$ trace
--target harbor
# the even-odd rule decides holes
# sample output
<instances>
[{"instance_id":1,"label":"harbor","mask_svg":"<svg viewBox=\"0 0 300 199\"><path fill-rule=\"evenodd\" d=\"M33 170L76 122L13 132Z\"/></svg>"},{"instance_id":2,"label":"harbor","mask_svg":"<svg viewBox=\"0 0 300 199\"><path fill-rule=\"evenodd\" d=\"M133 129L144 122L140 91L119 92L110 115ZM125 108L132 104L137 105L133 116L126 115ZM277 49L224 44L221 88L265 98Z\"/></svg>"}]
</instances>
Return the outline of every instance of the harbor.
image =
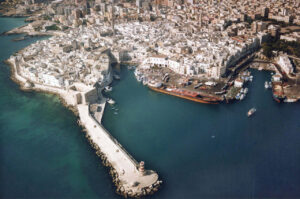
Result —
<instances>
[{"instance_id":1,"label":"harbor","mask_svg":"<svg viewBox=\"0 0 300 199\"><path fill-rule=\"evenodd\" d=\"M264 88L265 81L270 81L271 77L270 72L250 70L254 81L248 84L249 91L247 97L238 103L222 104L212 106L157 93L137 82L132 71L124 70L124 66L120 74L122 80L113 82L112 91L106 94L117 103L113 106L106 104L102 123L112 136L119 141L134 158L145 161L145 168L151 168L158 171L164 182L161 189L152 197L161 199L176 198L212 197L219 198L226 196L230 198L257 198L266 197L275 198L280 195L292 198L299 198L300 174L298 167L299 128L298 121L300 104L279 104L272 100L272 91ZM0 101L1 108L0 118L1 140L6 140L2 144L1 164L2 178L0 182L2 198L18 198L26 196L34 198L41 198L46 195L52 198L103 198L120 199L112 182L109 170L104 167L79 126L76 122L78 118L60 103L57 96L41 93L19 91L19 86L9 79L10 72L7 65L1 63L0 83L1 93ZM0 36L1 42L5 48L0 49L1 61L7 59L11 54L35 41L35 38L12 43L13 36ZM258 111L249 119L246 114L253 106ZM5 19L14 25L18 19ZM119 109L115 116L115 106Z\"/></svg>"},{"instance_id":2,"label":"harbor","mask_svg":"<svg viewBox=\"0 0 300 199\"><path fill-rule=\"evenodd\" d=\"M185 197L192 198L196 195L200 197L221 197L225 195L231 197L247 198L251 197L258 198L263 195L274 198L276 190L293 197L297 195L297 190L290 192L288 184L282 185L281 181L287 176L296 184L299 182L294 175L299 175L296 165L292 164L297 155L294 151L297 147L297 142L290 139L298 137L296 120L299 114L299 104L279 104L272 99L272 91L264 89L264 82L271 78L271 74L265 71L249 70L254 80L247 85L249 92L244 100L234 103L214 105L199 103L155 92L137 81L133 73L124 67L121 72L122 80L113 84L113 91L108 95L118 102L119 114L115 116L113 108L108 107L102 122L106 127L120 142L125 143L129 151L134 151L135 157L151 156L150 160L155 169L159 171L166 181L165 186L155 196L159 198L178 198ZM247 116L248 111L253 107L257 110L251 117ZM281 153L285 151L289 151L288 155ZM273 163L280 166L272 167ZM283 171L279 168L289 168ZM216 166L216 162L223 163ZM200 181L193 181L199 177ZM287 162L283 161L287 156ZM217 185L220 189L214 189ZM182 144L178 145L179 139ZM290 146L286 141L292 143Z\"/></svg>"}]
</instances>

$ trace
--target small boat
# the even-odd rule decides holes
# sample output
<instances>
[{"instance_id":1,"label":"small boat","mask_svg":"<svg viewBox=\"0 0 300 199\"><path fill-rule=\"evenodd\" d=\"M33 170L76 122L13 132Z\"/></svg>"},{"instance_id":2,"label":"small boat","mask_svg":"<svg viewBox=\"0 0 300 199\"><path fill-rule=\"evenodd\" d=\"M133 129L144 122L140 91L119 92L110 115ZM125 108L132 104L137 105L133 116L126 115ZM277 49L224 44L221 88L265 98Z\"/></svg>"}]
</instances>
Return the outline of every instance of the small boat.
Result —
<instances>
[{"instance_id":1,"label":"small boat","mask_svg":"<svg viewBox=\"0 0 300 199\"><path fill-rule=\"evenodd\" d=\"M107 102L112 105L116 103L115 102L113 99L108 99Z\"/></svg>"},{"instance_id":2,"label":"small boat","mask_svg":"<svg viewBox=\"0 0 300 199\"><path fill-rule=\"evenodd\" d=\"M297 99L287 98L283 100L285 101L284 102L290 103L297 102L299 100Z\"/></svg>"},{"instance_id":3,"label":"small boat","mask_svg":"<svg viewBox=\"0 0 300 199\"><path fill-rule=\"evenodd\" d=\"M148 83L148 86L152 87L159 88L163 85L161 84L163 83L159 82L152 81Z\"/></svg>"},{"instance_id":4,"label":"small boat","mask_svg":"<svg viewBox=\"0 0 300 199\"><path fill-rule=\"evenodd\" d=\"M265 89L268 89L269 88L269 84L266 80L264 85Z\"/></svg>"},{"instance_id":5,"label":"small boat","mask_svg":"<svg viewBox=\"0 0 300 199\"><path fill-rule=\"evenodd\" d=\"M250 82L254 81L253 80L253 76L250 76Z\"/></svg>"},{"instance_id":6,"label":"small boat","mask_svg":"<svg viewBox=\"0 0 300 199\"><path fill-rule=\"evenodd\" d=\"M244 94L247 94L248 92L248 88L245 88L244 90Z\"/></svg>"},{"instance_id":7,"label":"small boat","mask_svg":"<svg viewBox=\"0 0 300 199\"><path fill-rule=\"evenodd\" d=\"M147 85L148 83L148 79L147 78L143 78L143 83L142 81L143 85Z\"/></svg>"},{"instance_id":8,"label":"small boat","mask_svg":"<svg viewBox=\"0 0 300 199\"><path fill-rule=\"evenodd\" d=\"M243 100L245 98L245 94L241 94L240 99L241 100Z\"/></svg>"},{"instance_id":9,"label":"small boat","mask_svg":"<svg viewBox=\"0 0 300 199\"><path fill-rule=\"evenodd\" d=\"M198 84L194 86L194 89L196 89L203 85L202 83L198 83Z\"/></svg>"},{"instance_id":10,"label":"small boat","mask_svg":"<svg viewBox=\"0 0 300 199\"><path fill-rule=\"evenodd\" d=\"M129 71L130 70L134 70L135 68L135 66L128 66Z\"/></svg>"},{"instance_id":11,"label":"small boat","mask_svg":"<svg viewBox=\"0 0 300 199\"><path fill-rule=\"evenodd\" d=\"M142 77L140 76L136 76L137 81L140 82L142 81Z\"/></svg>"},{"instance_id":12,"label":"small boat","mask_svg":"<svg viewBox=\"0 0 300 199\"><path fill-rule=\"evenodd\" d=\"M247 116L249 117L253 115L256 111L256 109L254 108L252 108L248 111Z\"/></svg>"},{"instance_id":13,"label":"small boat","mask_svg":"<svg viewBox=\"0 0 300 199\"><path fill-rule=\"evenodd\" d=\"M113 77L115 80L120 80L120 76L116 74L114 74Z\"/></svg>"},{"instance_id":14,"label":"small boat","mask_svg":"<svg viewBox=\"0 0 300 199\"><path fill-rule=\"evenodd\" d=\"M112 87L108 86L105 87L105 92L107 92L112 91Z\"/></svg>"},{"instance_id":15,"label":"small boat","mask_svg":"<svg viewBox=\"0 0 300 199\"><path fill-rule=\"evenodd\" d=\"M116 115L119 113L115 112L113 113Z\"/></svg>"}]
</instances>

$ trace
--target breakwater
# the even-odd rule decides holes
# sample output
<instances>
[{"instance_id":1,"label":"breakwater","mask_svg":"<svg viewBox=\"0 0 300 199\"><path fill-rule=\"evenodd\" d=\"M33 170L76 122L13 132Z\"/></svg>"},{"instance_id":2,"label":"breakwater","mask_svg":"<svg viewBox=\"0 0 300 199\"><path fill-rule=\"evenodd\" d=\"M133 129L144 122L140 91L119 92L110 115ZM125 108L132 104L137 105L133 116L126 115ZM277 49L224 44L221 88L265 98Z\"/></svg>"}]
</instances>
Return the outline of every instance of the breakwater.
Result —
<instances>
[{"instance_id":1,"label":"breakwater","mask_svg":"<svg viewBox=\"0 0 300 199\"><path fill-rule=\"evenodd\" d=\"M89 109L89 105L87 102L82 104L77 104L76 97L78 93L71 89L67 89L67 90L54 87L48 86L34 82L34 83L22 76L19 72L19 65L13 57L12 57L5 62L10 65L12 69L12 79L20 84L23 90L32 90L58 94L63 100L65 105L75 112L79 117L79 123L83 128L90 143L95 150L97 155L101 158L104 165L110 167L110 173L116 186L116 192L125 197L139 197L151 194L157 191L162 181L159 181L157 173L151 170L144 170L144 162L137 163L137 162L100 123L96 121L90 113ZM105 101L102 105L102 115L105 105ZM82 90L80 94L84 95L85 94Z\"/></svg>"}]
</instances>

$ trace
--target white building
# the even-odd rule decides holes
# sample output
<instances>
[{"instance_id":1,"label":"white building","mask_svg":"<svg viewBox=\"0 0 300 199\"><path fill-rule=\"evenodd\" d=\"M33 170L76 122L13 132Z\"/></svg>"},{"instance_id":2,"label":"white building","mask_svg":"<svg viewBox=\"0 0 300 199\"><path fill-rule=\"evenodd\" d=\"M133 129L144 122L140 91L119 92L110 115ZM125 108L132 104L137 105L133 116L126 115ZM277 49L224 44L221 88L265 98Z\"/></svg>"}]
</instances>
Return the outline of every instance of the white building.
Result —
<instances>
[{"instance_id":1,"label":"white building","mask_svg":"<svg viewBox=\"0 0 300 199\"><path fill-rule=\"evenodd\" d=\"M286 74L289 74L293 72L293 68L292 64L290 60L286 54L282 54L284 55L280 55L277 61L278 64L281 68Z\"/></svg>"}]
</instances>

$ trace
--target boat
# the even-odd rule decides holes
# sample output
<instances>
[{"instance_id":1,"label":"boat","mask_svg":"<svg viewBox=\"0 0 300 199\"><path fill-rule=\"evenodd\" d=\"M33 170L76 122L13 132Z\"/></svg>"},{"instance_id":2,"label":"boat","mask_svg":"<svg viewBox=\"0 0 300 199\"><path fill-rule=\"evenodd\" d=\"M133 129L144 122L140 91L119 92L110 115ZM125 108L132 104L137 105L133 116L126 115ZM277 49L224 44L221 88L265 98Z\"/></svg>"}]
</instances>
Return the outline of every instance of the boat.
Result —
<instances>
[{"instance_id":1,"label":"boat","mask_svg":"<svg viewBox=\"0 0 300 199\"><path fill-rule=\"evenodd\" d=\"M297 99L287 98L283 100L285 101L284 102L290 103L297 102L299 100Z\"/></svg>"},{"instance_id":2,"label":"boat","mask_svg":"<svg viewBox=\"0 0 300 199\"><path fill-rule=\"evenodd\" d=\"M198 84L194 86L194 89L196 89L203 85L202 83L198 83Z\"/></svg>"},{"instance_id":3,"label":"boat","mask_svg":"<svg viewBox=\"0 0 300 199\"><path fill-rule=\"evenodd\" d=\"M140 82L142 81L142 77L140 76L136 76L137 81Z\"/></svg>"},{"instance_id":4,"label":"boat","mask_svg":"<svg viewBox=\"0 0 300 199\"><path fill-rule=\"evenodd\" d=\"M253 115L256 111L256 108L252 108L248 111L247 116L249 117Z\"/></svg>"},{"instance_id":5,"label":"boat","mask_svg":"<svg viewBox=\"0 0 300 199\"><path fill-rule=\"evenodd\" d=\"M112 91L112 87L108 86L105 87L105 92L107 92Z\"/></svg>"},{"instance_id":6,"label":"boat","mask_svg":"<svg viewBox=\"0 0 300 199\"><path fill-rule=\"evenodd\" d=\"M143 83L142 81L143 85L147 85L148 83L148 79L145 77L141 78L143 79Z\"/></svg>"},{"instance_id":7,"label":"boat","mask_svg":"<svg viewBox=\"0 0 300 199\"><path fill-rule=\"evenodd\" d=\"M240 100L243 100L245 98L245 94L241 94L240 96Z\"/></svg>"},{"instance_id":8,"label":"boat","mask_svg":"<svg viewBox=\"0 0 300 199\"><path fill-rule=\"evenodd\" d=\"M115 80L120 80L120 76L116 74L114 74L113 77Z\"/></svg>"},{"instance_id":9,"label":"boat","mask_svg":"<svg viewBox=\"0 0 300 199\"><path fill-rule=\"evenodd\" d=\"M222 90L222 91L215 92L215 95L221 95L226 93L226 90Z\"/></svg>"},{"instance_id":10,"label":"boat","mask_svg":"<svg viewBox=\"0 0 300 199\"><path fill-rule=\"evenodd\" d=\"M163 87L159 88L153 87L148 85L148 87L152 90L166 94L167 94L178 97L196 102L210 104L219 104L220 100L221 101L223 100L219 97L205 97L200 95L199 93L191 91L181 90L182 89L166 88Z\"/></svg>"},{"instance_id":11,"label":"boat","mask_svg":"<svg viewBox=\"0 0 300 199\"><path fill-rule=\"evenodd\" d=\"M107 102L112 105L116 103L115 102L113 99L108 99Z\"/></svg>"},{"instance_id":12,"label":"boat","mask_svg":"<svg viewBox=\"0 0 300 199\"><path fill-rule=\"evenodd\" d=\"M268 89L269 87L268 82L266 80L264 85L265 89Z\"/></svg>"},{"instance_id":13,"label":"boat","mask_svg":"<svg viewBox=\"0 0 300 199\"><path fill-rule=\"evenodd\" d=\"M163 85L161 84L163 83L159 82L150 81L149 83L148 81L148 86L152 87L159 88Z\"/></svg>"},{"instance_id":14,"label":"boat","mask_svg":"<svg viewBox=\"0 0 300 199\"><path fill-rule=\"evenodd\" d=\"M248 88L245 88L244 90L244 94L247 94L248 92Z\"/></svg>"},{"instance_id":15,"label":"boat","mask_svg":"<svg viewBox=\"0 0 300 199\"><path fill-rule=\"evenodd\" d=\"M135 66L130 66L129 64L128 69L129 70L134 70L135 68Z\"/></svg>"}]
</instances>

